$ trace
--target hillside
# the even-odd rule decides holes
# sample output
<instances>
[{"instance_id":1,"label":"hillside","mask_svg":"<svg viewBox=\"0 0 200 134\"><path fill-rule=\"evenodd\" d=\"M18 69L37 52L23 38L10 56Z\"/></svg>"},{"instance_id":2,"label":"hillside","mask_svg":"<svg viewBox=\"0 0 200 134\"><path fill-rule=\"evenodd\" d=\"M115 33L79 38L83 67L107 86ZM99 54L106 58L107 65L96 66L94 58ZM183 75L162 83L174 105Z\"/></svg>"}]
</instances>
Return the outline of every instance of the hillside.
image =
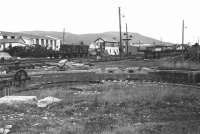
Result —
<instances>
[{"instance_id":1,"label":"hillside","mask_svg":"<svg viewBox=\"0 0 200 134\"><path fill-rule=\"evenodd\" d=\"M85 44L89 44L94 41L99 37L112 38L117 38L115 39L119 40L119 33L117 32L108 32L100 33L82 34L75 34L66 32L65 35L65 43L70 44L75 43L73 44L80 43L82 40ZM131 42L136 43L138 43L140 40L140 43L155 44L160 44L160 40L154 39L150 37L145 36L138 33L128 33L133 36ZM45 36L46 35L52 36L61 39L63 38L63 34L62 32L48 31L23 31L22 33L37 35ZM170 43L164 42L167 44L172 44Z\"/></svg>"}]
</instances>

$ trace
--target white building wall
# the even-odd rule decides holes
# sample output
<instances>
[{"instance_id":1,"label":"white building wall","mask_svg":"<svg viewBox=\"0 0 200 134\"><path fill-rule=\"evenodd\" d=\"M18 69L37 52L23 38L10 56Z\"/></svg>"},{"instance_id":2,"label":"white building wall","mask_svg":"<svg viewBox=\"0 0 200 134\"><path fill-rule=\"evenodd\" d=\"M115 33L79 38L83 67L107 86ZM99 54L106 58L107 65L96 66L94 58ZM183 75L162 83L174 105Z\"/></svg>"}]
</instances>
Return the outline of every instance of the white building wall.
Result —
<instances>
[{"instance_id":1,"label":"white building wall","mask_svg":"<svg viewBox=\"0 0 200 134\"><path fill-rule=\"evenodd\" d=\"M49 50L50 47L50 40L48 39L46 39L46 45Z\"/></svg>"},{"instance_id":2,"label":"white building wall","mask_svg":"<svg viewBox=\"0 0 200 134\"><path fill-rule=\"evenodd\" d=\"M10 43L6 43L5 46L5 48L8 48L10 45ZM15 43L11 43L11 47L12 45L13 44Z\"/></svg>"},{"instance_id":3,"label":"white building wall","mask_svg":"<svg viewBox=\"0 0 200 134\"><path fill-rule=\"evenodd\" d=\"M3 51L4 47L3 44L0 44L0 51Z\"/></svg>"},{"instance_id":4,"label":"white building wall","mask_svg":"<svg viewBox=\"0 0 200 134\"><path fill-rule=\"evenodd\" d=\"M36 44L37 43L35 38L34 40L34 44Z\"/></svg>"},{"instance_id":5,"label":"white building wall","mask_svg":"<svg viewBox=\"0 0 200 134\"><path fill-rule=\"evenodd\" d=\"M41 46L45 47L45 39L42 38L41 41Z\"/></svg>"},{"instance_id":6,"label":"white building wall","mask_svg":"<svg viewBox=\"0 0 200 134\"><path fill-rule=\"evenodd\" d=\"M36 44L36 39L33 39L32 37L33 43L34 44Z\"/></svg>"},{"instance_id":7,"label":"white building wall","mask_svg":"<svg viewBox=\"0 0 200 134\"><path fill-rule=\"evenodd\" d=\"M107 51L109 55L119 55L119 47L105 47L106 52Z\"/></svg>"},{"instance_id":8,"label":"white building wall","mask_svg":"<svg viewBox=\"0 0 200 134\"><path fill-rule=\"evenodd\" d=\"M45 48L47 44L46 43L46 39L44 39L44 46Z\"/></svg>"},{"instance_id":9,"label":"white building wall","mask_svg":"<svg viewBox=\"0 0 200 134\"><path fill-rule=\"evenodd\" d=\"M55 50L55 44L53 39L52 42L52 49Z\"/></svg>"},{"instance_id":10,"label":"white building wall","mask_svg":"<svg viewBox=\"0 0 200 134\"><path fill-rule=\"evenodd\" d=\"M50 44L49 42L51 48L53 49L53 42L54 41L50 40Z\"/></svg>"},{"instance_id":11,"label":"white building wall","mask_svg":"<svg viewBox=\"0 0 200 134\"><path fill-rule=\"evenodd\" d=\"M21 46L27 46L25 44L19 43L5 43L5 49L9 48L10 44L12 46L10 47ZM4 48L4 44L1 44L0 47L1 52Z\"/></svg>"},{"instance_id":12,"label":"white building wall","mask_svg":"<svg viewBox=\"0 0 200 134\"><path fill-rule=\"evenodd\" d=\"M29 46L34 44L34 40L33 39L23 38L23 40L24 40L26 45L30 45Z\"/></svg>"},{"instance_id":13,"label":"white building wall","mask_svg":"<svg viewBox=\"0 0 200 134\"><path fill-rule=\"evenodd\" d=\"M89 49L98 49L99 48L96 43L92 43L89 45Z\"/></svg>"},{"instance_id":14,"label":"white building wall","mask_svg":"<svg viewBox=\"0 0 200 134\"><path fill-rule=\"evenodd\" d=\"M25 37L22 39L26 42L24 43L29 45L32 44L30 45L37 44L37 40L36 42L37 39L39 40L39 44L38 45L46 46L48 49L52 48L54 50L58 51L60 48L61 42L62 41L56 38L51 37L53 38L52 39L48 38L34 38ZM44 44L42 44L42 39L44 40Z\"/></svg>"},{"instance_id":15,"label":"white building wall","mask_svg":"<svg viewBox=\"0 0 200 134\"><path fill-rule=\"evenodd\" d=\"M100 46L104 41L100 39L95 42L97 45L99 49L100 47Z\"/></svg>"},{"instance_id":16,"label":"white building wall","mask_svg":"<svg viewBox=\"0 0 200 134\"><path fill-rule=\"evenodd\" d=\"M57 45L56 51L60 50L61 40L57 40L56 43L56 47Z\"/></svg>"},{"instance_id":17,"label":"white building wall","mask_svg":"<svg viewBox=\"0 0 200 134\"><path fill-rule=\"evenodd\" d=\"M3 39L3 37L4 36L0 35L0 39Z\"/></svg>"},{"instance_id":18,"label":"white building wall","mask_svg":"<svg viewBox=\"0 0 200 134\"><path fill-rule=\"evenodd\" d=\"M12 48L13 47L18 46L27 46L25 44L19 43L11 43ZM7 48L9 45L8 43L8 45Z\"/></svg>"}]
</instances>

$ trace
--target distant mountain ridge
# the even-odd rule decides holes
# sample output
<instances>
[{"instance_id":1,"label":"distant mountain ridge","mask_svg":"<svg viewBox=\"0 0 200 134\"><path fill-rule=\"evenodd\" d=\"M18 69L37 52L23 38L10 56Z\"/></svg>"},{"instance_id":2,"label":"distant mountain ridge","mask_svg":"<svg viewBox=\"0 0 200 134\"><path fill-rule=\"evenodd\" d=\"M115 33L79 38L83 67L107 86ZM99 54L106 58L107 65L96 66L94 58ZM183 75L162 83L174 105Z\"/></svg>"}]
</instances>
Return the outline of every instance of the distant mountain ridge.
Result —
<instances>
[{"instance_id":1,"label":"distant mountain ridge","mask_svg":"<svg viewBox=\"0 0 200 134\"><path fill-rule=\"evenodd\" d=\"M65 32L65 39L64 39L66 44L80 44L80 42L84 42L84 44L89 44L95 41L97 38L102 37L110 39L113 38L111 39L116 38L114 39L119 40L119 32L108 32L98 33L80 34L75 34L67 32ZM139 43L150 44L161 44L161 42L161 41L153 38L142 35L138 33L129 33L129 35L132 35L131 42L134 43ZM58 38L62 40L63 36L63 32L49 31L23 31L19 33L30 34L42 36L47 36L45 35L52 36ZM164 44L172 45L171 44L173 43L166 42L162 42ZM125 38L125 35L122 34L123 38Z\"/></svg>"}]
</instances>

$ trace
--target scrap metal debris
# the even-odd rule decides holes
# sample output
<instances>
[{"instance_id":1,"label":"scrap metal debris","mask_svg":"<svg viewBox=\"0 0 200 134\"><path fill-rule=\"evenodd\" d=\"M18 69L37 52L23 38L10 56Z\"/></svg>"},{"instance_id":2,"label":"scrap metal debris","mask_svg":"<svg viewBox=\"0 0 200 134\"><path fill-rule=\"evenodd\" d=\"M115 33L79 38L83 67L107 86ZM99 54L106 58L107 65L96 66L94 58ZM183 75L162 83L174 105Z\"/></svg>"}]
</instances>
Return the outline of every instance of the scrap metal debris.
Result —
<instances>
[{"instance_id":1,"label":"scrap metal debris","mask_svg":"<svg viewBox=\"0 0 200 134\"><path fill-rule=\"evenodd\" d=\"M68 69L75 70L80 70L78 69L84 70L88 70L90 66L82 63L78 63L70 61L63 59L65 60L60 60L62 61L58 62L58 64L57 64L61 71L62 70L70 70Z\"/></svg>"},{"instance_id":2,"label":"scrap metal debris","mask_svg":"<svg viewBox=\"0 0 200 134\"><path fill-rule=\"evenodd\" d=\"M50 97L43 98L45 99L38 100L37 106L42 108L47 107L47 106L52 104L55 103L61 102L61 99L56 98L52 97L48 96Z\"/></svg>"}]
</instances>

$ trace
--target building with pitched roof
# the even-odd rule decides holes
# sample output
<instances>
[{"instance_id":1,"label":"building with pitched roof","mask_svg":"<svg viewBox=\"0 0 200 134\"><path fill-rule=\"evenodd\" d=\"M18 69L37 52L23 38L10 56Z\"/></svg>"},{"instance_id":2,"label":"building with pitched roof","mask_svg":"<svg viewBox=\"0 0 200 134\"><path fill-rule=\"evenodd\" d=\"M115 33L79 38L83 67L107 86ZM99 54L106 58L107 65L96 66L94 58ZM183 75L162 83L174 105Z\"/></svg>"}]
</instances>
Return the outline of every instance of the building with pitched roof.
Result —
<instances>
[{"instance_id":1,"label":"building with pitched roof","mask_svg":"<svg viewBox=\"0 0 200 134\"><path fill-rule=\"evenodd\" d=\"M61 41L60 39L54 37L46 36L30 35L32 34L17 33L1 31L0 34L0 50L3 50L9 47L20 46L29 46L40 45L46 47L47 49L51 49L57 51L60 49Z\"/></svg>"},{"instance_id":2,"label":"building with pitched roof","mask_svg":"<svg viewBox=\"0 0 200 134\"><path fill-rule=\"evenodd\" d=\"M10 47L20 46L24 46L26 45L24 40L23 40L21 36L16 36L16 34L12 33L4 32L0 32L0 51L2 51L7 48Z\"/></svg>"},{"instance_id":3,"label":"building with pitched roof","mask_svg":"<svg viewBox=\"0 0 200 134\"><path fill-rule=\"evenodd\" d=\"M101 53L105 52L109 55L119 55L119 42L114 39L104 38L105 37L101 37L97 39L94 41L94 44L97 46L95 46L100 52Z\"/></svg>"}]
</instances>

